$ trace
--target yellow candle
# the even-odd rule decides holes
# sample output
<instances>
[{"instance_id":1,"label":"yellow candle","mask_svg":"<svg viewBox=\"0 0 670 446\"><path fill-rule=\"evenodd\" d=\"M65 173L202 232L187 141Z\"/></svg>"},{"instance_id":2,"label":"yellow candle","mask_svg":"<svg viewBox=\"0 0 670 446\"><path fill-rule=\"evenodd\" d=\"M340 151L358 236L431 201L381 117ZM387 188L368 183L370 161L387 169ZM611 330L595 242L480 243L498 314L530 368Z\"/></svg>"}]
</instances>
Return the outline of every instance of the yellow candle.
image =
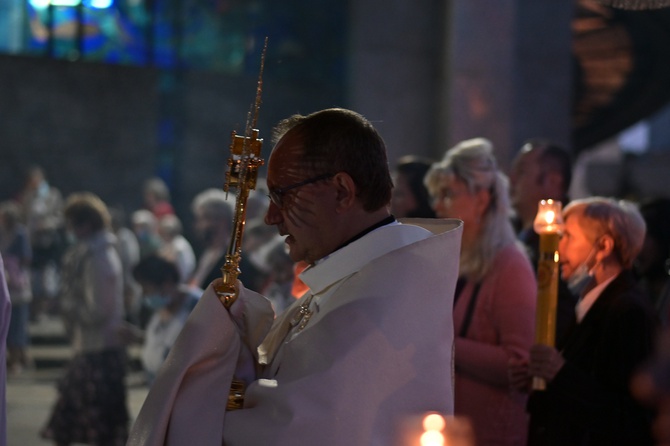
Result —
<instances>
[{"instance_id":1,"label":"yellow candle","mask_svg":"<svg viewBox=\"0 0 670 446\"><path fill-rule=\"evenodd\" d=\"M538 213L534 222L534 228L540 237L537 278L538 286L536 313L535 343L554 346L555 342L558 283L559 267L558 244L563 224L561 213L561 203L553 200L541 200L538 207ZM547 386L542 378L534 377L532 384L533 390L542 390Z\"/></svg>"}]
</instances>

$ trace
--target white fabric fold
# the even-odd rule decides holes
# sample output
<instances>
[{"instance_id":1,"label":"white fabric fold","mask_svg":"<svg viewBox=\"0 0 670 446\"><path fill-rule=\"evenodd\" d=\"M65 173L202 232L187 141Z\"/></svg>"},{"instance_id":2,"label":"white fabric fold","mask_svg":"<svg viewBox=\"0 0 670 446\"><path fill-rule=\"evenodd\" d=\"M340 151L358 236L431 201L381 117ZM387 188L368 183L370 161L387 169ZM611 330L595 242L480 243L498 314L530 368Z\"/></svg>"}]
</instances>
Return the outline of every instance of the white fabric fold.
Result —
<instances>
[{"instance_id":1,"label":"white fabric fold","mask_svg":"<svg viewBox=\"0 0 670 446\"><path fill-rule=\"evenodd\" d=\"M247 389L244 409L225 412L228 390L238 359L244 350L236 327L257 328L258 321L236 325L209 287L192 314L152 388L132 431L129 445L237 445L252 446L310 444L333 446L358 444L387 446L395 443L403 420L427 411L437 411L448 415L453 413L453 294L457 278L462 221L436 219L410 222L428 229L435 235L416 241L413 234L393 250L382 248L372 260L337 279L337 290L319 305L319 310L300 333L286 342L290 315L302 302L297 302L274 322L272 345L265 341L271 363ZM265 329L248 339L248 346L255 349L259 344ZM248 306L251 292L244 290L239 295ZM405 228L399 237L417 233L416 228ZM245 309L245 318L258 309L250 306ZM272 353L278 346L282 352L272 361ZM329 258L317 266L327 271Z\"/></svg>"},{"instance_id":2,"label":"white fabric fold","mask_svg":"<svg viewBox=\"0 0 670 446\"><path fill-rule=\"evenodd\" d=\"M240 365L240 357L246 357L253 361L249 346L255 348L267 331L273 320L271 305L265 298L247 289L241 288L239 300L235 305L241 304L245 306L242 324L249 328L247 339L252 345L247 346L243 344L236 324L216 296L210 284L202 296L172 348L151 389L134 424L129 437L128 446L187 445L191 444L201 446L213 445L220 446L221 442L226 403L232 379Z\"/></svg>"}]
</instances>

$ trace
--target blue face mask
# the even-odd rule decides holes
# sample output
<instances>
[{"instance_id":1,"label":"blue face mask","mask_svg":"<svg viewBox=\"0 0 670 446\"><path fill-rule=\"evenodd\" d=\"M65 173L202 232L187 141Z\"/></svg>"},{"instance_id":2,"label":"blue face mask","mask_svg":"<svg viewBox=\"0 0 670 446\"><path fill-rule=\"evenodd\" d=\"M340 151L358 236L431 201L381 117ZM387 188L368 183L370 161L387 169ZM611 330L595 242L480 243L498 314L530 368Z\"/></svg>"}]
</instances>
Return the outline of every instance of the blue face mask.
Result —
<instances>
[{"instance_id":1,"label":"blue face mask","mask_svg":"<svg viewBox=\"0 0 670 446\"><path fill-rule=\"evenodd\" d=\"M591 284L594 279L593 274L593 270L595 266L589 268L588 264L593 258L596 252L594 248L584 261L576 268L572 275L568 278L566 283L569 290L577 296L581 296L585 289Z\"/></svg>"},{"instance_id":2,"label":"blue face mask","mask_svg":"<svg viewBox=\"0 0 670 446\"><path fill-rule=\"evenodd\" d=\"M144 301L145 305L154 310L158 310L163 308L167 306L170 302L170 298L166 296L159 294L152 294L144 297Z\"/></svg>"}]
</instances>

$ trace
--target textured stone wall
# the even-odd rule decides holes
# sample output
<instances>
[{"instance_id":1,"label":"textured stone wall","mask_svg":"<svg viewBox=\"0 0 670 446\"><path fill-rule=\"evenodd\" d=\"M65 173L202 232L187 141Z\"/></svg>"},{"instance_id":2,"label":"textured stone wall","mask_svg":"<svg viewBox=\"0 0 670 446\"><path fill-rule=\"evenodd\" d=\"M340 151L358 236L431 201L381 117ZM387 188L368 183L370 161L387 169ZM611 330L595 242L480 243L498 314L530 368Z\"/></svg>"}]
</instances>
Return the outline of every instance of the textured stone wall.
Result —
<instances>
[{"instance_id":1,"label":"textured stone wall","mask_svg":"<svg viewBox=\"0 0 670 446\"><path fill-rule=\"evenodd\" d=\"M23 170L34 163L43 166L52 183L67 193L77 190L90 190L113 202L132 203L143 178L151 174L156 152L156 109L155 72L129 67L88 64L84 65L44 59L0 56L0 195L4 200L16 193L21 186Z\"/></svg>"},{"instance_id":2,"label":"textured stone wall","mask_svg":"<svg viewBox=\"0 0 670 446\"><path fill-rule=\"evenodd\" d=\"M253 77L233 77L205 72L167 73L147 68L72 62L26 57L0 56L0 200L11 198L20 190L24 169L33 164L44 166L51 183L65 194L87 189L99 195L110 205L121 205L129 212L142 206L141 185L146 178L158 174L169 181L177 211L187 224L190 217L190 202L197 193L209 187L222 187L231 131L244 132L247 115L255 98L257 78ZM342 104L339 90L274 80L266 67L266 78L258 124L266 156L271 148L271 128L279 120L293 113L308 113L318 109Z\"/></svg>"}]
</instances>

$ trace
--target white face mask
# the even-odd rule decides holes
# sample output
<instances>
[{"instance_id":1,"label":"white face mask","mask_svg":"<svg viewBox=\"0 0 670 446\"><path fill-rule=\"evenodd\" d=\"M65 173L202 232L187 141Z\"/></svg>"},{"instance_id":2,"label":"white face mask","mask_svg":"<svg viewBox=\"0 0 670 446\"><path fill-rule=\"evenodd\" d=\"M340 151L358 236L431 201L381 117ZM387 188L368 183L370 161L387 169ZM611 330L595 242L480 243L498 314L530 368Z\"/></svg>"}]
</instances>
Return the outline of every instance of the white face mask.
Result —
<instances>
[{"instance_id":1,"label":"white face mask","mask_svg":"<svg viewBox=\"0 0 670 446\"><path fill-rule=\"evenodd\" d=\"M590 267L588 265L591 260L595 257L596 251L594 247L584 261L577 267L573 273L567 280L567 286L571 292L577 296L581 296L584 290L590 285L594 278L593 270L597 264Z\"/></svg>"}]
</instances>

